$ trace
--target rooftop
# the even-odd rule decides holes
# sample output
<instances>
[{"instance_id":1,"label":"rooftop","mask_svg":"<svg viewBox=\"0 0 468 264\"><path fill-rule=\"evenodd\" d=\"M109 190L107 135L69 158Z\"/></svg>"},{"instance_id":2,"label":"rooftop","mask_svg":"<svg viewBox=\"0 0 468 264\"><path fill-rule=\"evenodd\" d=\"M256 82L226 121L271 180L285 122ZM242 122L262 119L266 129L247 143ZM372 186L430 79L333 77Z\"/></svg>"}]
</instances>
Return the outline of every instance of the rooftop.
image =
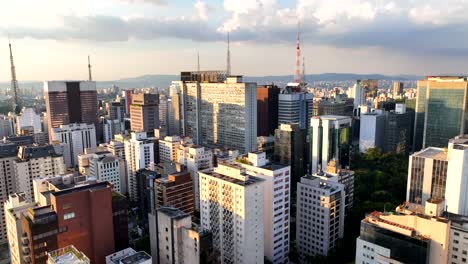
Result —
<instances>
[{"instance_id":1,"label":"rooftop","mask_svg":"<svg viewBox=\"0 0 468 264\"><path fill-rule=\"evenodd\" d=\"M179 219L184 218L190 216L190 214L188 214L181 210L177 208L171 207L161 207L156 210L168 216L173 219Z\"/></svg>"},{"instance_id":2,"label":"rooftop","mask_svg":"<svg viewBox=\"0 0 468 264\"><path fill-rule=\"evenodd\" d=\"M448 160L447 155L447 150L442 148L429 147L427 148L422 150L418 152L413 154L412 156L418 157L427 158L438 160L442 160L446 161Z\"/></svg>"},{"instance_id":3,"label":"rooftop","mask_svg":"<svg viewBox=\"0 0 468 264\"><path fill-rule=\"evenodd\" d=\"M241 186L247 186L255 184L263 181L263 180L257 177L252 176L248 176L247 180L242 180L218 173L214 171L205 171L204 174L220 179L224 181L230 182Z\"/></svg>"},{"instance_id":4,"label":"rooftop","mask_svg":"<svg viewBox=\"0 0 468 264\"><path fill-rule=\"evenodd\" d=\"M88 184L80 186L80 185L72 187L73 188L66 189L53 193L52 195L56 196L56 197L78 192L83 191L94 191L108 188L110 187L108 182L98 182L96 183Z\"/></svg>"},{"instance_id":5,"label":"rooftop","mask_svg":"<svg viewBox=\"0 0 468 264\"><path fill-rule=\"evenodd\" d=\"M120 260L121 263L124 264L137 264L145 262L149 260L151 260L151 256L150 256L146 253L142 251L141 251L131 255L130 255Z\"/></svg>"},{"instance_id":6,"label":"rooftop","mask_svg":"<svg viewBox=\"0 0 468 264\"><path fill-rule=\"evenodd\" d=\"M64 248L61 248L54 251L48 253L49 263L60 264L67 264L71 263L76 264L89 264L90 262L89 258L83 253L79 251L72 245L71 245Z\"/></svg>"}]
</instances>

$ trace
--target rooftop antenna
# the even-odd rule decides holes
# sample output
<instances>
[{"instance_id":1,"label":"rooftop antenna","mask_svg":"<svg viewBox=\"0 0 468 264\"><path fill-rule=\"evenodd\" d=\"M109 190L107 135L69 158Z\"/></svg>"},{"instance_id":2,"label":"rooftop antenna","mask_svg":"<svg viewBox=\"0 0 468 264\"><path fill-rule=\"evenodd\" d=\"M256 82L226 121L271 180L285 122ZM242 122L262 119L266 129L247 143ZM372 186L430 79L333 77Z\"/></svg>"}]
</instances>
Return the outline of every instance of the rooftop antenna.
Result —
<instances>
[{"instance_id":1,"label":"rooftop antenna","mask_svg":"<svg viewBox=\"0 0 468 264\"><path fill-rule=\"evenodd\" d=\"M199 52L197 52L197 71L200 72L200 61Z\"/></svg>"},{"instance_id":2,"label":"rooftop antenna","mask_svg":"<svg viewBox=\"0 0 468 264\"><path fill-rule=\"evenodd\" d=\"M306 83L306 79L305 64L305 56L303 56L302 67L302 82L305 83Z\"/></svg>"},{"instance_id":3,"label":"rooftop antenna","mask_svg":"<svg viewBox=\"0 0 468 264\"><path fill-rule=\"evenodd\" d=\"M15 69L13 55L12 50L12 46L10 42L9 36L8 35L9 49L10 54L11 72L11 79L12 77L11 83L11 87L13 90L14 96L13 109L16 114L18 114L20 111L18 101L18 83L16 77L16 71Z\"/></svg>"},{"instance_id":4,"label":"rooftop antenna","mask_svg":"<svg viewBox=\"0 0 468 264\"><path fill-rule=\"evenodd\" d=\"M88 54L88 70L89 78L88 76L90 82L91 81L92 81L91 65L90 62L90 57Z\"/></svg>"},{"instance_id":5,"label":"rooftop antenna","mask_svg":"<svg viewBox=\"0 0 468 264\"><path fill-rule=\"evenodd\" d=\"M298 21L297 35L296 52L296 60L294 76L294 82L297 83L302 83L301 79L300 62L301 53L300 44L300 22Z\"/></svg>"},{"instance_id":6,"label":"rooftop antenna","mask_svg":"<svg viewBox=\"0 0 468 264\"><path fill-rule=\"evenodd\" d=\"M230 76L231 74L231 69L230 52L230 39L229 30L227 33L227 67L226 72L227 76Z\"/></svg>"}]
</instances>

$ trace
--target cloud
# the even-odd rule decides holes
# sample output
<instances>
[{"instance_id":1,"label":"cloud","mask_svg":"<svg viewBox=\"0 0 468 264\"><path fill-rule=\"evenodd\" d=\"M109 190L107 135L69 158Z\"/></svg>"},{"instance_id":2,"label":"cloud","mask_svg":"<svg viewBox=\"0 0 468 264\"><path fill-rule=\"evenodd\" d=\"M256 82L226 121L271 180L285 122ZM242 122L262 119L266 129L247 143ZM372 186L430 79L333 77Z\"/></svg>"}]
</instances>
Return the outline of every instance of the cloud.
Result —
<instances>
[{"instance_id":1,"label":"cloud","mask_svg":"<svg viewBox=\"0 0 468 264\"><path fill-rule=\"evenodd\" d=\"M195 11L196 9L197 18L204 21L207 21L209 17L208 13L214 10L213 9L211 6L204 2L200 0L198 0L194 5Z\"/></svg>"},{"instance_id":2,"label":"cloud","mask_svg":"<svg viewBox=\"0 0 468 264\"><path fill-rule=\"evenodd\" d=\"M121 0L119 1L130 3L145 3L157 5L165 5L168 3L164 0Z\"/></svg>"}]
</instances>

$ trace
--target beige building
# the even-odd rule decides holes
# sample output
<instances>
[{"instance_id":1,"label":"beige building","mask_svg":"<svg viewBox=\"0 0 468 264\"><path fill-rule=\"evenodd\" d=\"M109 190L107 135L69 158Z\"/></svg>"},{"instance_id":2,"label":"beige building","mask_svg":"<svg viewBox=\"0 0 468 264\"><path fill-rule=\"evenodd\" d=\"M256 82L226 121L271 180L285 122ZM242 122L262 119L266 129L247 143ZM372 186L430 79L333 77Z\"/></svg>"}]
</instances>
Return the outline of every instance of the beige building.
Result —
<instances>
[{"instance_id":1,"label":"beige building","mask_svg":"<svg viewBox=\"0 0 468 264\"><path fill-rule=\"evenodd\" d=\"M141 93L139 94L132 94L132 103L130 106L130 114L131 130L136 132L141 131L152 133L154 129L159 128L159 94L151 94Z\"/></svg>"},{"instance_id":2,"label":"beige building","mask_svg":"<svg viewBox=\"0 0 468 264\"><path fill-rule=\"evenodd\" d=\"M163 140L159 140L159 152L160 162L176 162L177 160L177 151L178 147L182 142L181 143L181 138L178 136L165 136Z\"/></svg>"}]
</instances>

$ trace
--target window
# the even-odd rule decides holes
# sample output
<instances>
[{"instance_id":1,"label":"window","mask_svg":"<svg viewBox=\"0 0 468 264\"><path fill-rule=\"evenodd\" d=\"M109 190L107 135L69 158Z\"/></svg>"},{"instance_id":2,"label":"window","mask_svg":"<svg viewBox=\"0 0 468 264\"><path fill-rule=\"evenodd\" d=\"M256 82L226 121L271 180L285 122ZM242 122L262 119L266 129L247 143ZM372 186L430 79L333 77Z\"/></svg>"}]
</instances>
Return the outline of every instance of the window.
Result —
<instances>
[{"instance_id":1,"label":"window","mask_svg":"<svg viewBox=\"0 0 468 264\"><path fill-rule=\"evenodd\" d=\"M73 212L68 213L64 214L64 220L68 220L74 218L75 218L75 213Z\"/></svg>"}]
</instances>

